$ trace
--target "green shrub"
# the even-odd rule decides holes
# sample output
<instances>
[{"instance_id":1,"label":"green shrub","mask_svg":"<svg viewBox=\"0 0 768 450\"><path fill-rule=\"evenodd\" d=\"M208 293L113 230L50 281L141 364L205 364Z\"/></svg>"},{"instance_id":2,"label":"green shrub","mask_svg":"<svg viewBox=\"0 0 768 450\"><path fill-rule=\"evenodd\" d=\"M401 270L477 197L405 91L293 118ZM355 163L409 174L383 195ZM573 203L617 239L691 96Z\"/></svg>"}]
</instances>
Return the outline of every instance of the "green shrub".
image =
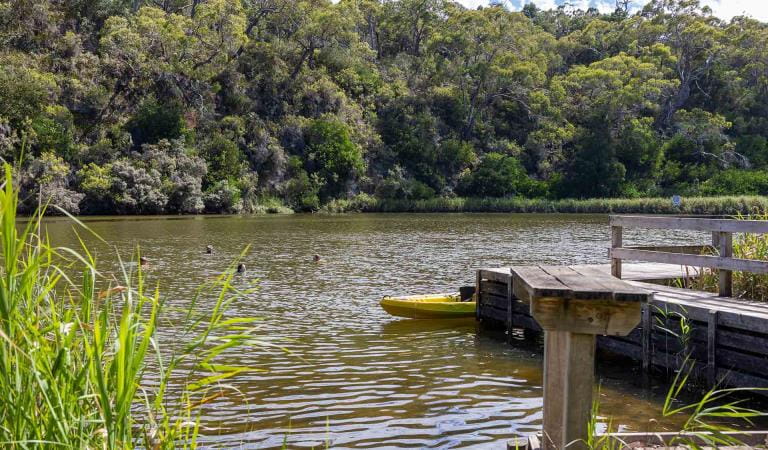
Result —
<instances>
[{"instance_id":1,"label":"green shrub","mask_svg":"<svg viewBox=\"0 0 768 450\"><path fill-rule=\"evenodd\" d=\"M498 153L488 153L474 170L462 176L457 187L457 192L461 195L469 195L481 197L510 197L518 195L526 197L543 197L546 193L546 184L528 177L523 167L516 158Z\"/></svg>"},{"instance_id":2,"label":"green shrub","mask_svg":"<svg viewBox=\"0 0 768 450\"><path fill-rule=\"evenodd\" d=\"M257 199L257 201L248 212L254 214L292 214L294 211L283 203L281 199L271 196L264 196Z\"/></svg>"},{"instance_id":3,"label":"green shrub","mask_svg":"<svg viewBox=\"0 0 768 450\"><path fill-rule=\"evenodd\" d=\"M77 173L77 178L79 181L79 189L85 196L83 203L83 211L87 213L108 213L114 209L112 195L112 189L115 179L112 174L112 165L108 164L101 166L94 163L90 163L81 168Z\"/></svg>"},{"instance_id":4,"label":"green shrub","mask_svg":"<svg viewBox=\"0 0 768 450\"><path fill-rule=\"evenodd\" d=\"M45 109L44 113L32 120L31 127L35 134L34 147L37 149L36 154L43 152L50 152L63 157L68 160L72 157L73 136L72 133L74 126L72 115L66 108L60 107L49 107Z\"/></svg>"},{"instance_id":5,"label":"green shrub","mask_svg":"<svg viewBox=\"0 0 768 450\"><path fill-rule=\"evenodd\" d=\"M203 198L206 212L213 213L226 213L230 214L239 213L242 209L241 192L239 188L225 179L218 182L205 192Z\"/></svg>"},{"instance_id":6,"label":"green shrub","mask_svg":"<svg viewBox=\"0 0 768 450\"><path fill-rule=\"evenodd\" d=\"M388 175L377 188L376 193L379 198L386 199L421 200L432 198L436 195L435 190L426 184L416 179L406 177L403 170L400 166L396 166L389 171Z\"/></svg>"},{"instance_id":7,"label":"green shrub","mask_svg":"<svg viewBox=\"0 0 768 450\"><path fill-rule=\"evenodd\" d=\"M153 144L163 139L173 140L181 137L185 129L185 123L183 117L183 109L178 102L172 101L161 104L155 97L148 97L142 102L133 118L128 122L127 127L132 136L134 145L139 147L145 144Z\"/></svg>"},{"instance_id":8,"label":"green shrub","mask_svg":"<svg viewBox=\"0 0 768 450\"><path fill-rule=\"evenodd\" d=\"M60 157L50 152L45 152L38 157L30 161L28 165L21 171L20 184L23 197L25 201L22 207L22 211L29 212L34 211L38 205L38 201L44 205L49 204L74 214L80 213L79 207L84 195L70 188L70 178L71 170L69 165ZM60 214L59 209L50 208L49 213Z\"/></svg>"},{"instance_id":9,"label":"green shrub","mask_svg":"<svg viewBox=\"0 0 768 450\"><path fill-rule=\"evenodd\" d=\"M349 128L343 122L333 119L316 119L310 124L305 133L305 138L307 145L307 168L310 173L318 173L324 184L321 194L327 197L334 197L344 192L346 187L346 183L364 170L362 151L359 146L352 142Z\"/></svg>"},{"instance_id":10,"label":"green shrub","mask_svg":"<svg viewBox=\"0 0 768 450\"><path fill-rule=\"evenodd\" d=\"M368 194L364 193L361 193L349 199L335 199L322 206L320 212L332 214L354 212L362 212L373 208L376 203L376 199Z\"/></svg>"},{"instance_id":11,"label":"green shrub","mask_svg":"<svg viewBox=\"0 0 768 450\"><path fill-rule=\"evenodd\" d=\"M750 171L744 170L731 169L720 172L705 182L701 184L700 193L704 195L768 195L768 172L755 170Z\"/></svg>"},{"instance_id":12,"label":"green shrub","mask_svg":"<svg viewBox=\"0 0 768 450\"><path fill-rule=\"evenodd\" d=\"M210 186L221 180L237 180L241 175L245 168L243 154L238 145L220 134L217 134L208 142L202 148L200 154L207 163L208 169L205 179L205 185Z\"/></svg>"},{"instance_id":13,"label":"green shrub","mask_svg":"<svg viewBox=\"0 0 768 450\"><path fill-rule=\"evenodd\" d=\"M324 183L317 174L310 175L303 169L301 160L297 157L291 157L288 164L291 177L285 186L284 194L290 206L294 209L302 211L312 211L317 210L320 206L320 200L319 193Z\"/></svg>"}]
</instances>

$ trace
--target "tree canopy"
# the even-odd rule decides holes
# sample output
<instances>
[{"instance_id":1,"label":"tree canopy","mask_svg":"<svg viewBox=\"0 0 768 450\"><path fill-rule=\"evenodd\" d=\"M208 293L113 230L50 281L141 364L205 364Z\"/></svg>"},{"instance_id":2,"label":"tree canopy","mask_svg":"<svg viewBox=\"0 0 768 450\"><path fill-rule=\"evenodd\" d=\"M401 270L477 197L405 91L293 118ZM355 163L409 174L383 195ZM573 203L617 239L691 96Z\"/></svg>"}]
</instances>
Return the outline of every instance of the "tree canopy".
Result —
<instances>
[{"instance_id":1,"label":"tree canopy","mask_svg":"<svg viewBox=\"0 0 768 450\"><path fill-rule=\"evenodd\" d=\"M76 213L248 212L263 199L279 199L295 209L312 210L327 202L367 194L385 198L418 199L440 196L591 197L765 193L768 159L768 24L743 16L724 22L696 0L653 0L634 14L621 3L610 15L565 5L545 12L531 3L517 13L499 5L468 9L448 0L169 0L96 0L63 2L50 0L0 0L0 156L19 171L27 209L42 198Z\"/></svg>"}]
</instances>

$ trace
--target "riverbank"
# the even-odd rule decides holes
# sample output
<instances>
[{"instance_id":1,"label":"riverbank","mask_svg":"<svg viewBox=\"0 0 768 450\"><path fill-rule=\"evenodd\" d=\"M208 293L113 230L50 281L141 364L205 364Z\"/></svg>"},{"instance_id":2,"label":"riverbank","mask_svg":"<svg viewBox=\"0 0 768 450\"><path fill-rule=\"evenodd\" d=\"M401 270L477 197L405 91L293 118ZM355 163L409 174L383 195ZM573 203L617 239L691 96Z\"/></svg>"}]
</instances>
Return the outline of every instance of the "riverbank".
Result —
<instances>
[{"instance_id":1,"label":"riverbank","mask_svg":"<svg viewBox=\"0 0 768 450\"><path fill-rule=\"evenodd\" d=\"M618 198L596 199L562 199L558 200L513 198L437 198L425 200L382 200L365 195L361 195L349 200L336 200L322 207L320 212L333 213L356 212L409 212L416 213L439 212L496 212L519 213L604 213L723 215L748 214L768 210L768 197L760 196L743 196L697 197L682 198L679 206L675 206L670 198L646 198L624 199Z\"/></svg>"}]
</instances>

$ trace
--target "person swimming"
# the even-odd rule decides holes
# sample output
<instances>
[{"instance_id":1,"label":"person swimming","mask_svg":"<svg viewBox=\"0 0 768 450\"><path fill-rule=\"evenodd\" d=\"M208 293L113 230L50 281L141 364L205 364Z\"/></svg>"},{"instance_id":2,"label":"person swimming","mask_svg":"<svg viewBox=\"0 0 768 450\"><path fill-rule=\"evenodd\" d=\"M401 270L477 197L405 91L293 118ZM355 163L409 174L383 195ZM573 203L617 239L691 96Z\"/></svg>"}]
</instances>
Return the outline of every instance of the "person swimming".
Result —
<instances>
[{"instance_id":1,"label":"person swimming","mask_svg":"<svg viewBox=\"0 0 768 450\"><path fill-rule=\"evenodd\" d=\"M237 273L240 274L244 274L246 271L246 267L244 263L240 263L237 267Z\"/></svg>"},{"instance_id":2,"label":"person swimming","mask_svg":"<svg viewBox=\"0 0 768 450\"><path fill-rule=\"evenodd\" d=\"M142 255L139 259L139 262L141 266L148 266L149 264L149 259L143 256Z\"/></svg>"},{"instance_id":3,"label":"person swimming","mask_svg":"<svg viewBox=\"0 0 768 450\"><path fill-rule=\"evenodd\" d=\"M211 245L207 245L206 248L206 253L209 254L213 254L213 246Z\"/></svg>"},{"instance_id":4,"label":"person swimming","mask_svg":"<svg viewBox=\"0 0 768 450\"><path fill-rule=\"evenodd\" d=\"M319 254L315 254L313 258L313 261L317 263L321 261L321 258Z\"/></svg>"}]
</instances>

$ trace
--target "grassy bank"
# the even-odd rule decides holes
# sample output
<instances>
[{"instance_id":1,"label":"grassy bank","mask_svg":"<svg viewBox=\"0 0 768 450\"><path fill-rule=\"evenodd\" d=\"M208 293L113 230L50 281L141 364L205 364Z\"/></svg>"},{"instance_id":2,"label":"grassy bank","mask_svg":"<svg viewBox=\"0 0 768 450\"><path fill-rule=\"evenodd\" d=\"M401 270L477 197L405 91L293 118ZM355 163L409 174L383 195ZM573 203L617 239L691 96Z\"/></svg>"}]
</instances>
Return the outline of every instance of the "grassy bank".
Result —
<instances>
[{"instance_id":1,"label":"grassy bank","mask_svg":"<svg viewBox=\"0 0 768 450\"><path fill-rule=\"evenodd\" d=\"M437 198L425 200L383 200L367 197L361 200L354 199L343 202L334 202L331 208L326 208L327 212L347 212L352 211L371 212L479 212L542 213L610 213L723 215L747 214L768 209L768 197L752 196L696 197L683 198L680 206L675 208L670 198L602 199L564 199L558 200L511 198Z\"/></svg>"}]
</instances>

